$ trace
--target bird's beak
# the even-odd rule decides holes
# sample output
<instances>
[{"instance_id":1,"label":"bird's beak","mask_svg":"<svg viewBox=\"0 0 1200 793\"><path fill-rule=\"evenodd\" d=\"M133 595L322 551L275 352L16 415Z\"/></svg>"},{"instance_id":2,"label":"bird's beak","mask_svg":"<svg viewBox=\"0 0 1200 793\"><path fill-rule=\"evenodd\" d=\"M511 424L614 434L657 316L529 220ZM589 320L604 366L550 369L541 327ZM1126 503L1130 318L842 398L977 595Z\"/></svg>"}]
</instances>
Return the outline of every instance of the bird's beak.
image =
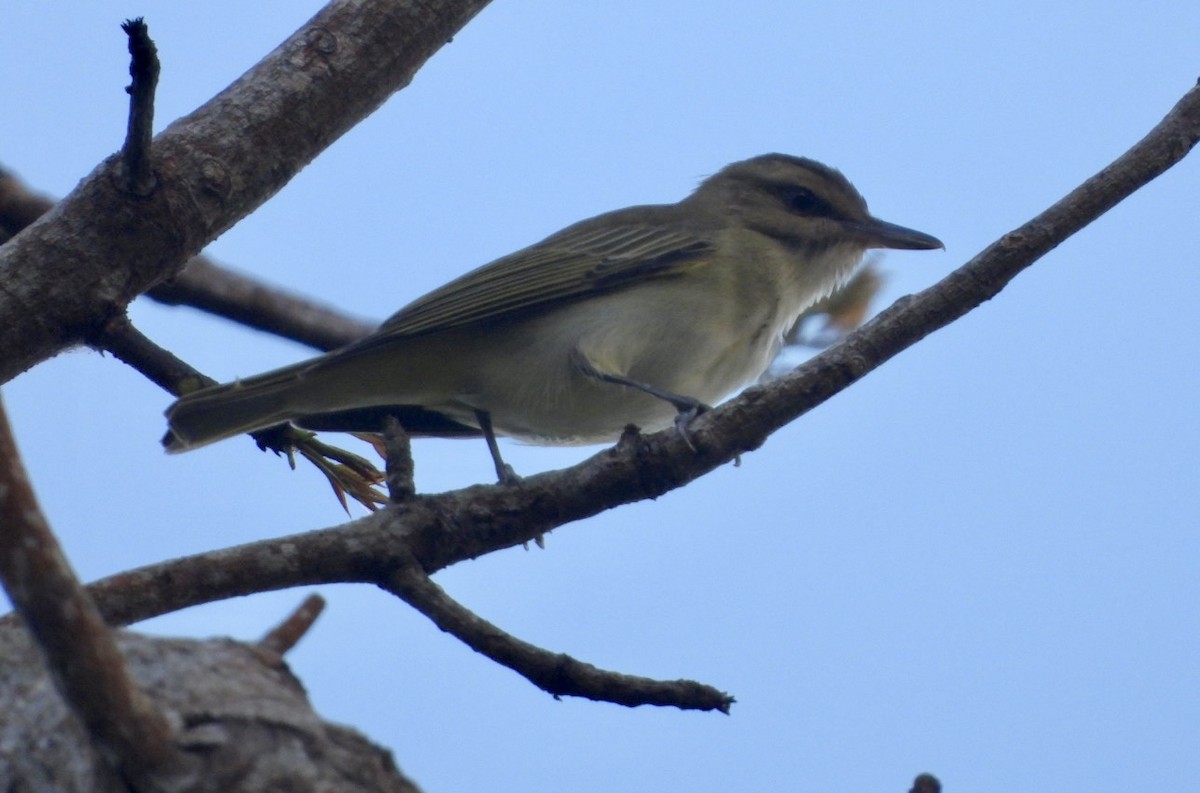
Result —
<instances>
[{"instance_id":1,"label":"bird's beak","mask_svg":"<svg viewBox=\"0 0 1200 793\"><path fill-rule=\"evenodd\" d=\"M944 249L944 245L939 239L919 231L872 218L856 225L857 230L866 241L867 247L876 248L915 250Z\"/></svg>"}]
</instances>

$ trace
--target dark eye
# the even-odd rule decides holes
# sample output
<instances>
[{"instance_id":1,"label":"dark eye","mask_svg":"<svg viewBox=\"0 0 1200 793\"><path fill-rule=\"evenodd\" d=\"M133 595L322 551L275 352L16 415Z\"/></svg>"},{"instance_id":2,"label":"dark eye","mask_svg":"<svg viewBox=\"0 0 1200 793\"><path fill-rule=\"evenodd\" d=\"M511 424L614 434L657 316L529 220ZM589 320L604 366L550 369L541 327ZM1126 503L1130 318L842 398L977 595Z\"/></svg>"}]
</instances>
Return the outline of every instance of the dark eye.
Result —
<instances>
[{"instance_id":1,"label":"dark eye","mask_svg":"<svg viewBox=\"0 0 1200 793\"><path fill-rule=\"evenodd\" d=\"M789 210L795 213L808 216L830 217L835 213L830 205L807 188L799 187L789 187L784 196Z\"/></svg>"}]
</instances>

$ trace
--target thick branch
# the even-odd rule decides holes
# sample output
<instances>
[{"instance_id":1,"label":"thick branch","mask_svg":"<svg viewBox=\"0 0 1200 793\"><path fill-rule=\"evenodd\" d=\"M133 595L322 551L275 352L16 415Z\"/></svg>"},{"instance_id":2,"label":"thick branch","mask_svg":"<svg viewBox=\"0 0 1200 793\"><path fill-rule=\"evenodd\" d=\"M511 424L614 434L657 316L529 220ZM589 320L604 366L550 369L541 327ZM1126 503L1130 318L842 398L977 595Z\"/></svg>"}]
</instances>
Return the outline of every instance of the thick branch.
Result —
<instances>
[{"instance_id":1,"label":"thick branch","mask_svg":"<svg viewBox=\"0 0 1200 793\"><path fill-rule=\"evenodd\" d=\"M417 793L419 789L397 769L389 751L372 745L354 730L323 721L312 709L303 688L274 650L221 638L200 641L141 636L130 632L118 632L116 638L129 673L140 688L180 726L179 743L198 766L194 785L176 788L171 793ZM153 793L149 788L104 775L105 763L87 748L89 737L80 721L70 716L44 672L44 667L24 631L0 625L0 658L4 661L3 683L0 687L0 790L11 793Z\"/></svg>"},{"instance_id":2,"label":"thick branch","mask_svg":"<svg viewBox=\"0 0 1200 793\"><path fill-rule=\"evenodd\" d=\"M99 753L112 765L113 769L144 791L166 789L187 774L184 758L172 745L172 730L153 702L132 683L112 634L92 600L76 578L47 523L29 483L4 411L0 404L0 578L15 607L43 653L52 678L60 694L84 724Z\"/></svg>"},{"instance_id":3,"label":"thick branch","mask_svg":"<svg viewBox=\"0 0 1200 793\"><path fill-rule=\"evenodd\" d=\"M269 198L326 147L410 81L415 71L485 5L487 0L448 0L429 4L413 0L334 0L271 54L203 107L174 123L155 138L150 155L158 183L151 196L136 200L121 189L120 158L108 158L52 211L0 248L0 365L0 383L86 338L139 294L176 273L201 248Z\"/></svg>"}]
</instances>

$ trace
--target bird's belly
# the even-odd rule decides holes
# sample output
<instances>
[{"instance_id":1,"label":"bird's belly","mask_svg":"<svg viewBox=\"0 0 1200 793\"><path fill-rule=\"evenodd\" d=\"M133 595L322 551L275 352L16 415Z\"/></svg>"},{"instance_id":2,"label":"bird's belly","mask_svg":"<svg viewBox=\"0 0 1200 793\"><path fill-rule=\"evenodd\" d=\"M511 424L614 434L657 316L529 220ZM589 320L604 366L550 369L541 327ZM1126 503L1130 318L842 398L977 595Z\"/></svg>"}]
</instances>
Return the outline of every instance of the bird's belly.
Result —
<instances>
[{"instance_id":1,"label":"bird's belly","mask_svg":"<svg viewBox=\"0 0 1200 793\"><path fill-rule=\"evenodd\" d=\"M439 409L460 421L475 424L474 410L488 411L497 432L538 444L583 444L615 441L629 424L649 432L671 426L678 412L674 404L628 385L606 382L585 372L580 358L593 368L712 405L763 373L776 353L786 319L766 309L745 319L716 316L703 305L662 312L663 298L642 286L634 296L618 293L610 299L595 299L495 329L486 354L478 356L453 398Z\"/></svg>"}]
</instances>

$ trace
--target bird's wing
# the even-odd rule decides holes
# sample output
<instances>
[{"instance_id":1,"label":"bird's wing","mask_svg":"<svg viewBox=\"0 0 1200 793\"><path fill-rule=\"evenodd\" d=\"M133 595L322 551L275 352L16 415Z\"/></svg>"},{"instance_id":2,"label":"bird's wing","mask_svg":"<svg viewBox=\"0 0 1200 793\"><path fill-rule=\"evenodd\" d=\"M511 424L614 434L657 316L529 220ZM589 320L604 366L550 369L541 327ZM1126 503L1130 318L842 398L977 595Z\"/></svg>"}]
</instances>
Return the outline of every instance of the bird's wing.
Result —
<instances>
[{"instance_id":1,"label":"bird's wing","mask_svg":"<svg viewBox=\"0 0 1200 793\"><path fill-rule=\"evenodd\" d=\"M574 300L649 277L671 275L714 249L712 233L670 222L620 221L621 212L577 224L532 246L499 259L461 277L411 303L384 322L378 331L359 343L373 346L370 342L439 331L479 321L507 317L536 308Z\"/></svg>"}]
</instances>

